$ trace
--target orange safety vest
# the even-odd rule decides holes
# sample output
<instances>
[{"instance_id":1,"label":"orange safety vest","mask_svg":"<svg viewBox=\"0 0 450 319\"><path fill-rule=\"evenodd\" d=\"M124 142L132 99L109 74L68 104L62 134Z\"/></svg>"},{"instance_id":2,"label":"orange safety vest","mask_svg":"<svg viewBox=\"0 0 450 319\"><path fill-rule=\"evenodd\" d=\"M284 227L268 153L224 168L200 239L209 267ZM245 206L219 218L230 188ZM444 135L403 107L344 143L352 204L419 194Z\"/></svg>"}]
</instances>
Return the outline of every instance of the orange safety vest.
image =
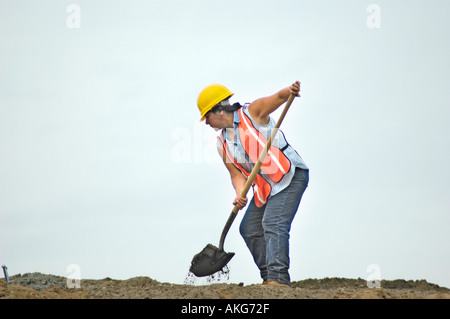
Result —
<instances>
[{"instance_id":1,"label":"orange safety vest","mask_svg":"<svg viewBox=\"0 0 450 319\"><path fill-rule=\"evenodd\" d=\"M264 160L261 165L260 172L255 178L253 185L255 203L257 207L261 207L266 203L272 188L271 184L261 175L261 171L274 183L278 183L282 179L284 175L290 171L291 166L291 162L287 156L278 147L271 145ZM267 141L265 137L254 127L251 120L248 115L244 113L242 106L238 111L240 121L238 125L240 143L244 148L245 152L252 163L256 163ZM222 131L218 138L222 145L224 151L227 156L242 173L248 177L251 173L244 169L232 155L229 151Z\"/></svg>"}]
</instances>

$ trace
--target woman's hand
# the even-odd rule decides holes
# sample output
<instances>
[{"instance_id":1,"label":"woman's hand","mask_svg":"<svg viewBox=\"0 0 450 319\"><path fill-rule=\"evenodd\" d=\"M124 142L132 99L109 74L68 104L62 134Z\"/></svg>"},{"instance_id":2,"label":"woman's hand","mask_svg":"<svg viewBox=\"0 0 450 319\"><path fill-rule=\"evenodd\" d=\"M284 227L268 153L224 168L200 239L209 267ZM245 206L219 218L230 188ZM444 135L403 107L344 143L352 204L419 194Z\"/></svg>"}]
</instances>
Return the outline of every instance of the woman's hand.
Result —
<instances>
[{"instance_id":1,"label":"woman's hand","mask_svg":"<svg viewBox=\"0 0 450 319\"><path fill-rule=\"evenodd\" d=\"M245 197L240 196L242 195L237 195L234 201L233 200L233 205L237 205L240 210L246 206L248 199Z\"/></svg>"},{"instance_id":2,"label":"woman's hand","mask_svg":"<svg viewBox=\"0 0 450 319\"><path fill-rule=\"evenodd\" d=\"M289 93L292 94L297 97L300 97L300 83L301 85L300 81L297 81L295 82L291 85L289 89Z\"/></svg>"},{"instance_id":3,"label":"woman's hand","mask_svg":"<svg viewBox=\"0 0 450 319\"><path fill-rule=\"evenodd\" d=\"M248 110L254 121L261 125L266 125L269 121L269 115L277 109L281 105L286 102L291 94L297 97L300 97L300 81L295 81L291 86L287 87L272 95L258 99L253 102L248 106Z\"/></svg>"}]
</instances>

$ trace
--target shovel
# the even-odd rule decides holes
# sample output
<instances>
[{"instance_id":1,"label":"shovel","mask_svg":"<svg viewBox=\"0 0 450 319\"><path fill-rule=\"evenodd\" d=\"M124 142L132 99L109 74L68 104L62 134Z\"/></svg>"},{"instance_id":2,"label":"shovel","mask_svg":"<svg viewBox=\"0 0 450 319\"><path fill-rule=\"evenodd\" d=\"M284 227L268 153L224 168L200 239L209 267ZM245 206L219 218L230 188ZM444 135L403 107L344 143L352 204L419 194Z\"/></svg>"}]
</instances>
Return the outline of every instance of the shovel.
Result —
<instances>
[{"instance_id":1,"label":"shovel","mask_svg":"<svg viewBox=\"0 0 450 319\"><path fill-rule=\"evenodd\" d=\"M230 215L222 232L218 248L210 244L209 244L199 253L195 255L191 263L190 271L197 277L209 276L221 270L231 259L236 254L232 252L228 253L224 251L224 244L225 238L239 210L238 206L235 205ZM291 94L288 99L286 104L278 121L272 131L271 135L268 140L258 159L241 192L241 197L246 197L248 191L258 173L260 168L271 145L272 141L276 134L287 112L295 97L295 95Z\"/></svg>"}]
</instances>

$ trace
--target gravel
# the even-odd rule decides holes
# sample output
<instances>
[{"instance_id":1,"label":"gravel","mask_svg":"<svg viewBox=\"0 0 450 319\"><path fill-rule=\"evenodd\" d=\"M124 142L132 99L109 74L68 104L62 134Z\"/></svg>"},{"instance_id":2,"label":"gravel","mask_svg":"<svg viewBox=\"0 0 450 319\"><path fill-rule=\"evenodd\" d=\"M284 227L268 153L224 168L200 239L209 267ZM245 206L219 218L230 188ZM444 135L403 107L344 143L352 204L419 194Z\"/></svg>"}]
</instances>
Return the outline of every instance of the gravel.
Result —
<instances>
[{"instance_id":1,"label":"gravel","mask_svg":"<svg viewBox=\"0 0 450 319\"><path fill-rule=\"evenodd\" d=\"M26 273L22 275L17 275L10 278L12 284L17 284L37 290L42 290L54 287L59 287L66 288L65 278L53 275L49 275L36 272L33 273Z\"/></svg>"}]
</instances>

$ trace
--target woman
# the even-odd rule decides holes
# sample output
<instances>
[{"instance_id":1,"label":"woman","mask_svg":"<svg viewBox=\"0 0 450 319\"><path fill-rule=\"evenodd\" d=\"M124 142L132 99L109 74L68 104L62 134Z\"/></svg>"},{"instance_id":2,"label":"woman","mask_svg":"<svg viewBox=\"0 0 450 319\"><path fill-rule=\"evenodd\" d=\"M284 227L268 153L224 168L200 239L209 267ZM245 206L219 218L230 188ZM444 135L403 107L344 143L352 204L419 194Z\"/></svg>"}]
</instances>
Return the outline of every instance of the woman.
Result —
<instances>
[{"instance_id":1,"label":"woman","mask_svg":"<svg viewBox=\"0 0 450 319\"><path fill-rule=\"evenodd\" d=\"M240 224L240 232L248 247L260 272L264 286L290 286L289 265L289 235L291 224L299 206L301 198L307 186L309 178L309 169L299 155L287 142L282 132L279 130L272 142L272 146L253 184L254 195ZM201 114L201 121L206 120L206 124L217 130L222 130L218 139L218 150L230 175L232 184L236 192L236 196L233 203L241 209L247 205L247 198L241 196L241 192L263 146L269 137L276 123L269 115L288 100L290 93L299 96L301 82L297 81L289 87L283 89L273 95L261 98L243 106L238 103L231 105L229 99L233 94L224 86L217 84L211 85L202 90L198 97L197 104Z\"/></svg>"}]
</instances>

